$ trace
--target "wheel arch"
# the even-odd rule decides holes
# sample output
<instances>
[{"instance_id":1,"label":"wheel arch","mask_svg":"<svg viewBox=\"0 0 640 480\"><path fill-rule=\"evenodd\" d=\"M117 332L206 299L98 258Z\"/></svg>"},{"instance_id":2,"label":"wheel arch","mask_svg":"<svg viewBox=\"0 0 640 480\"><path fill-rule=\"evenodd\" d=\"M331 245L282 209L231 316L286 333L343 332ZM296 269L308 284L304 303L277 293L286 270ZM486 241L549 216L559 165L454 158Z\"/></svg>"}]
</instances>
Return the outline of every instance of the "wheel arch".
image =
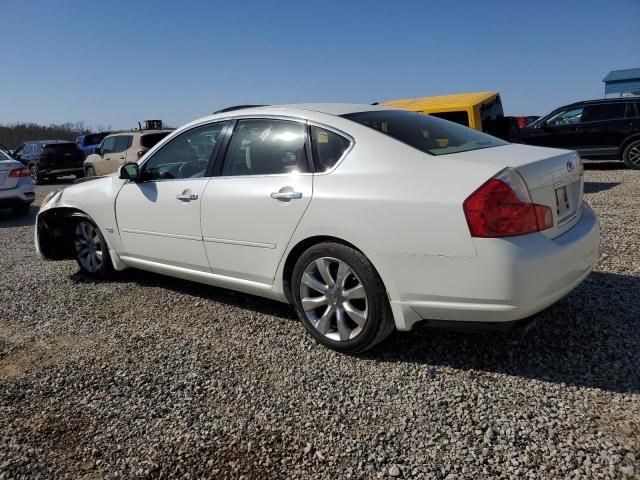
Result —
<instances>
[{"instance_id":1,"label":"wheel arch","mask_svg":"<svg viewBox=\"0 0 640 480\"><path fill-rule=\"evenodd\" d=\"M639 141L640 139L640 132L631 135L626 138L625 139L622 143L619 149L618 153L618 157L622 160L625 151L629 144L635 141Z\"/></svg>"},{"instance_id":2,"label":"wheel arch","mask_svg":"<svg viewBox=\"0 0 640 480\"><path fill-rule=\"evenodd\" d=\"M331 242L344 245L354 249L363 254L372 265L378 276L382 279L379 271L376 267L374 263L364 251L352 243L336 236L326 235L314 235L301 240L290 250L285 261L282 273L282 278L284 294L289 302L293 302L291 291L291 279L296 262L305 251L315 245L326 242Z\"/></svg>"},{"instance_id":3,"label":"wheel arch","mask_svg":"<svg viewBox=\"0 0 640 480\"><path fill-rule=\"evenodd\" d=\"M73 234L73 228L78 219L85 218L97 225L97 223L85 212L77 208L64 206L62 207L48 209L42 212L38 215L37 228L37 236L38 246L41 253L45 258L53 260L65 260L74 258L71 246L71 237Z\"/></svg>"}]
</instances>

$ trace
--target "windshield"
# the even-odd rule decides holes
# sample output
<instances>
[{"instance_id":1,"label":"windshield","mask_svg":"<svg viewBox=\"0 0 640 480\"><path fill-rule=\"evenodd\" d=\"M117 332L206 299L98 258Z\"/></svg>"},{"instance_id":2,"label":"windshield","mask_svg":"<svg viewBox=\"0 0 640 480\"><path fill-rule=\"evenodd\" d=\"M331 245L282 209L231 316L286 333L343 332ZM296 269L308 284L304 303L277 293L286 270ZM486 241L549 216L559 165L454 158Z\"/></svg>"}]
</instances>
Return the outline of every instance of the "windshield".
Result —
<instances>
[{"instance_id":1,"label":"windshield","mask_svg":"<svg viewBox=\"0 0 640 480\"><path fill-rule=\"evenodd\" d=\"M343 117L379 131L428 154L437 155L443 155L499 146L508 145L508 143L502 140L455 123L430 116L402 110L381 110L343 115Z\"/></svg>"}]
</instances>

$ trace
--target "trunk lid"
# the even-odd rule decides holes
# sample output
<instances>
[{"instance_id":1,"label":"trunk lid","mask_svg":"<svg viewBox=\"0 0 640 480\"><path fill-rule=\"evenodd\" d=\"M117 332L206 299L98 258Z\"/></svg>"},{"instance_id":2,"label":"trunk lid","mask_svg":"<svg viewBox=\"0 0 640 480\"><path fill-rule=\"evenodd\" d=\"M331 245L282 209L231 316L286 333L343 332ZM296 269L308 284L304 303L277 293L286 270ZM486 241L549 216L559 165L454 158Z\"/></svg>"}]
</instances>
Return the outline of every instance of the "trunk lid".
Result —
<instances>
[{"instance_id":1,"label":"trunk lid","mask_svg":"<svg viewBox=\"0 0 640 480\"><path fill-rule=\"evenodd\" d=\"M465 152L456 156L467 161L484 163L490 166L495 166L495 174L507 167L512 167L521 175L527 185L533 202L550 207L554 217L554 227L541 232L549 238L554 238L564 233L578 222L582 213L583 193L583 168L578 155L573 151L513 144L505 146Z\"/></svg>"},{"instance_id":2,"label":"trunk lid","mask_svg":"<svg viewBox=\"0 0 640 480\"><path fill-rule=\"evenodd\" d=\"M51 167L56 168L71 168L81 166L83 162L83 155L81 150L73 143L58 143L54 144L46 144L43 149L43 154Z\"/></svg>"}]
</instances>

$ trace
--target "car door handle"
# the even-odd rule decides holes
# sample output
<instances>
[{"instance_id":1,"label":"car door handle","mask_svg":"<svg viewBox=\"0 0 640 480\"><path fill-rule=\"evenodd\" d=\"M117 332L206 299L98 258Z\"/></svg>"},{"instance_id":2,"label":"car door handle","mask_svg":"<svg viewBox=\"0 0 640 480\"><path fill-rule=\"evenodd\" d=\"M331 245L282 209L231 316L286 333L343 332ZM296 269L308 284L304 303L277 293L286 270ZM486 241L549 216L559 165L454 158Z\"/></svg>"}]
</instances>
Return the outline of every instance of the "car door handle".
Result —
<instances>
[{"instance_id":1,"label":"car door handle","mask_svg":"<svg viewBox=\"0 0 640 480\"><path fill-rule=\"evenodd\" d=\"M302 197L302 192L297 192L287 191L283 192L282 191L278 192L275 192L271 193L271 198L278 200L284 201L288 201L294 199L301 199Z\"/></svg>"},{"instance_id":2,"label":"car door handle","mask_svg":"<svg viewBox=\"0 0 640 480\"><path fill-rule=\"evenodd\" d=\"M182 194L178 194L176 197L178 200L187 202L198 199L198 194L196 193L189 193L183 192Z\"/></svg>"}]
</instances>

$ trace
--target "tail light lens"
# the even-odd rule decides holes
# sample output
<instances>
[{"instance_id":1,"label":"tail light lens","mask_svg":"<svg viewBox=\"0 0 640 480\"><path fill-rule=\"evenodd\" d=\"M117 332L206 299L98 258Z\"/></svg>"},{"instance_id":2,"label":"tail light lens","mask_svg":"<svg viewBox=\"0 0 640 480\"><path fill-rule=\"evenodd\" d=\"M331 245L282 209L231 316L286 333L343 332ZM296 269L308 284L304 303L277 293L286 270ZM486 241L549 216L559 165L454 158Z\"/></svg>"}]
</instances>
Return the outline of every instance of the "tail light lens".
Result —
<instances>
[{"instance_id":1,"label":"tail light lens","mask_svg":"<svg viewBox=\"0 0 640 480\"><path fill-rule=\"evenodd\" d=\"M463 204L464 212L472 237L495 238L523 235L544 230L553 227L553 214L551 209L547 206L532 203L526 184L520 175L514 169L506 169L485 183L468 197Z\"/></svg>"},{"instance_id":2,"label":"tail light lens","mask_svg":"<svg viewBox=\"0 0 640 480\"><path fill-rule=\"evenodd\" d=\"M11 177L25 177L29 176L29 170L26 168L19 168L11 170L8 176Z\"/></svg>"}]
</instances>

